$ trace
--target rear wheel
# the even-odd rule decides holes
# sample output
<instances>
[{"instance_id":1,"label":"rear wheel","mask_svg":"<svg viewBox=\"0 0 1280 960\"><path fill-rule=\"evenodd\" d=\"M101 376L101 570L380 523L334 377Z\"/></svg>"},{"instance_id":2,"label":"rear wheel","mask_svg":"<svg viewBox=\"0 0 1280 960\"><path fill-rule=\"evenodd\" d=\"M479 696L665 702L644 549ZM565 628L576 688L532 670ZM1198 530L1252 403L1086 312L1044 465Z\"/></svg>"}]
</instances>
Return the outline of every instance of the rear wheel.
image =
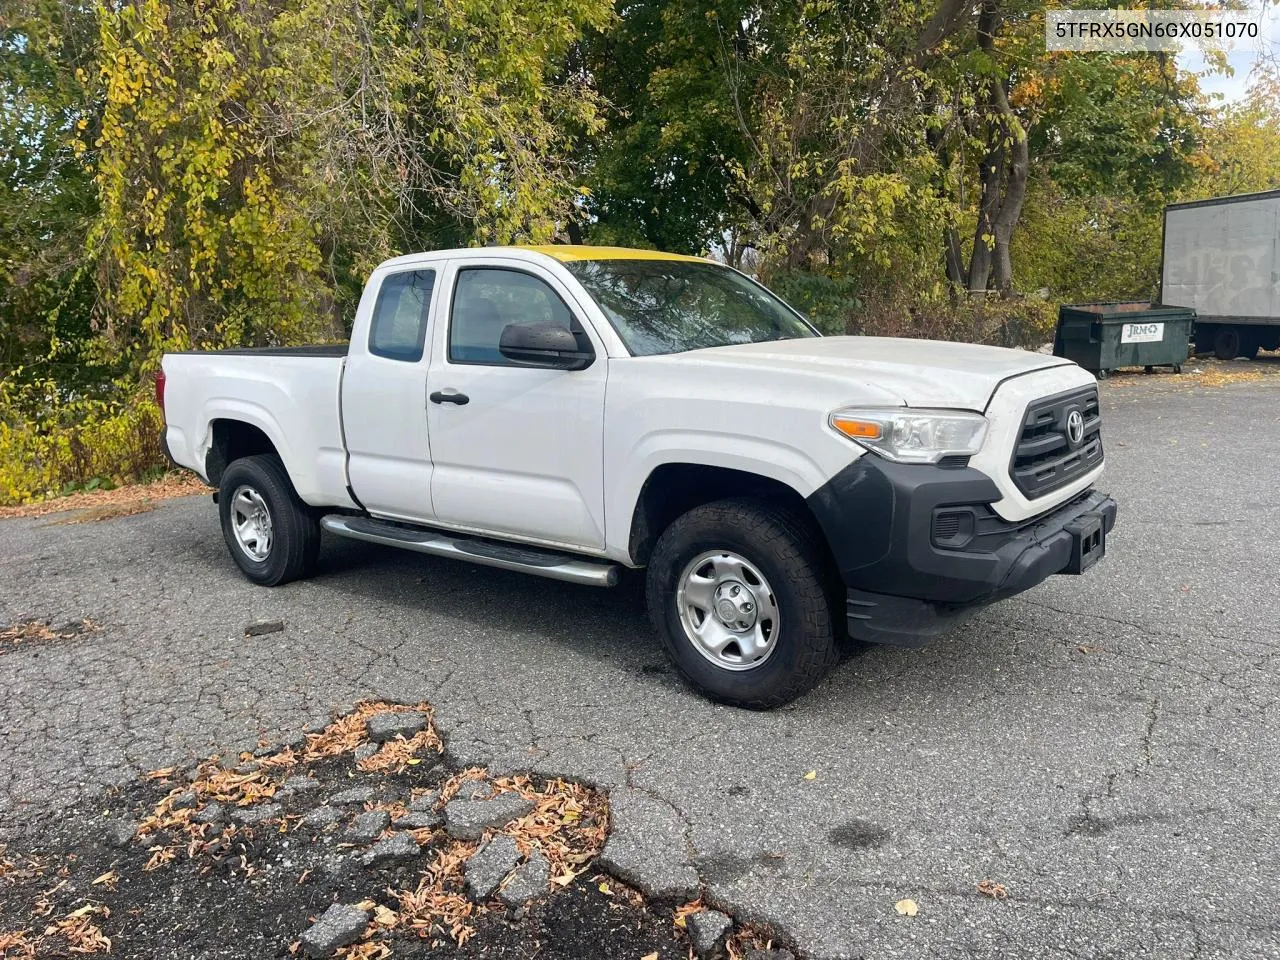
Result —
<instances>
[{"instance_id":1,"label":"rear wheel","mask_svg":"<svg viewBox=\"0 0 1280 960\"><path fill-rule=\"evenodd\" d=\"M261 585L274 586L309 576L314 570L319 554L320 528L314 511L299 499L279 458L273 455L258 455L237 460L228 466L221 477L218 501L223 534L233 559L247 578Z\"/></svg>"},{"instance_id":2,"label":"rear wheel","mask_svg":"<svg viewBox=\"0 0 1280 960\"><path fill-rule=\"evenodd\" d=\"M752 709L769 709L791 701L816 685L838 660L836 620L824 548L808 524L791 511L750 500L731 499L696 507L672 523L657 541L647 572L647 602L650 615L669 656L688 680L714 700Z\"/></svg>"},{"instance_id":3,"label":"rear wheel","mask_svg":"<svg viewBox=\"0 0 1280 960\"><path fill-rule=\"evenodd\" d=\"M1213 338L1213 350L1216 358L1220 360L1230 360L1242 354L1242 338L1240 332L1236 327L1220 327ZM1254 356L1257 351L1255 347Z\"/></svg>"}]
</instances>

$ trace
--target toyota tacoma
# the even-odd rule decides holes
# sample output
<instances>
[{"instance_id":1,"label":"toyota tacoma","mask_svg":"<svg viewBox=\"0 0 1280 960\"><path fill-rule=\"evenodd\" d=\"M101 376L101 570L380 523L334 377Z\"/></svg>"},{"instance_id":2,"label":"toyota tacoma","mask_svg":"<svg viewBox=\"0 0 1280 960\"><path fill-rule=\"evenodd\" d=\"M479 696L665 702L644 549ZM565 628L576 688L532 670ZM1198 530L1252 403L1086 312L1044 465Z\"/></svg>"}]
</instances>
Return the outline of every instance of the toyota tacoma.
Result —
<instances>
[{"instance_id":1,"label":"toyota tacoma","mask_svg":"<svg viewBox=\"0 0 1280 960\"><path fill-rule=\"evenodd\" d=\"M914 646L944 632L985 605L1029 589L1054 574L1081 574L1102 557L1116 514L1116 501L1094 489L1104 467L1099 400L1095 378L1064 358L980 345L869 337L827 337L757 281L711 260L618 248L561 245L439 251L391 259L373 271L357 309L349 345L170 353L157 380L167 454L214 485L221 526L231 557L248 579L269 587L308 576L317 566L321 532L585 585L614 586L623 568L645 568L647 604L657 635L684 677L716 700L752 708L777 707L813 687L836 662L843 639Z\"/></svg>"}]
</instances>

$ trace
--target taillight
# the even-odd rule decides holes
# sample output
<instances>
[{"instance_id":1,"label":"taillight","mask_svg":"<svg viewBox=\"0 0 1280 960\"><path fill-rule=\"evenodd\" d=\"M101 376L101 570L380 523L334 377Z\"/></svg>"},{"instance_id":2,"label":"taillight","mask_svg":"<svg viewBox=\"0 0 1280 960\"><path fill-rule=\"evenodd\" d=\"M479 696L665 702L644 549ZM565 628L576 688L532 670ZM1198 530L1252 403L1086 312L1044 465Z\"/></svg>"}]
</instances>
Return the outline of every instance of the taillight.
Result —
<instances>
[{"instance_id":1,"label":"taillight","mask_svg":"<svg viewBox=\"0 0 1280 960\"><path fill-rule=\"evenodd\" d=\"M164 399L166 380L165 372L161 370L157 372L155 380L155 399L162 413L164 412Z\"/></svg>"}]
</instances>

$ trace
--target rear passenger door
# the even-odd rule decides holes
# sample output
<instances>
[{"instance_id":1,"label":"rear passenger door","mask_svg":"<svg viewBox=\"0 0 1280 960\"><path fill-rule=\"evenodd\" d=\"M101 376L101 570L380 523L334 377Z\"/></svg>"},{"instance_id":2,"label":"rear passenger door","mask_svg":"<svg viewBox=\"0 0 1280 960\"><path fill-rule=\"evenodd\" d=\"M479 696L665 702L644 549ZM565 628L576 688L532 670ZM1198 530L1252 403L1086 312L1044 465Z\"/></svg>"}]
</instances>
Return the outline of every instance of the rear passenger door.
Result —
<instances>
[{"instance_id":1,"label":"rear passenger door","mask_svg":"<svg viewBox=\"0 0 1280 960\"><path fill-rule=\"evenodd\" d=\"M602 442L607 364L603 345L580 315L570 289L551 271L526 261L471 262L457 259L450 265L451 287L437 312L440 322L430 372L429 428L433 463L432 495L437 518L444 525L599 553L604 545ZM588 368L572 371L518 366L503 356L498 348L502 330L509 324L555 323L564 325L591 346L596 358Z\"/></svg>"},{"instance_id":2,"label":"rear passenger door","mask_svg":"<svg viewBox=\"0 0 1280 960\"><path fill-rule=\"evenodd\" d=\"M360 309L369 311L367 322L359 316L353 329L367 331L367 336L352 340L341 388L341 414L348 459L348 477L356 497L371 514L404 520L429 521L434 515L431 499L432 460L427 427L427 377L431 348L429 330L432 305L438 294L438 272L434 266L388 272L380 279L372 304L361 302Z\"/></svg>"}]
</instances>

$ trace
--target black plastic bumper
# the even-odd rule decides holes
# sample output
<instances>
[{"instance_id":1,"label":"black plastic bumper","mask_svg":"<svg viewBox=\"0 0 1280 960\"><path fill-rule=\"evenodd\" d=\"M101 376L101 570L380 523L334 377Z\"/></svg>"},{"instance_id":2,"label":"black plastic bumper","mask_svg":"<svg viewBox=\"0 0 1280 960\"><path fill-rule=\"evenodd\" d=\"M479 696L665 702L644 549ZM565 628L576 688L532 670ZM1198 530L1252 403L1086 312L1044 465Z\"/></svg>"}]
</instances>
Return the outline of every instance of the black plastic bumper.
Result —
<instances>
[{"instance_id":1,"label":"black plastic bumper","mask_svg":"<svg viewBox=\"0 0 1280 960\"><path fill-rule=\"evenodd\" d=\"M848 629L853 638L874 642L916 646L944 632L986 604L1027 590L1054 574L1083 572L1105 549L1105 537L1115 524L1117 505L1111 497L1089 490L1058 508L1023 523L1006 522L988 506L1002 497L990 478L975 469L894 464L869 455L859 459L810 498L810 505L822 526L847 589Z\"/></svg>"},{"instance_id":2,"label":"black plastic bumper","mask_svg":"<svg viewBox=\"0 0 1280 960\"><path fill-rule=\"evenodd\" d=\"M159 443L164 456L174 468L180 468L180 466L173 457L167 441L167 427L162 427L159 434Z\"/></svg>"}]
</instances>

